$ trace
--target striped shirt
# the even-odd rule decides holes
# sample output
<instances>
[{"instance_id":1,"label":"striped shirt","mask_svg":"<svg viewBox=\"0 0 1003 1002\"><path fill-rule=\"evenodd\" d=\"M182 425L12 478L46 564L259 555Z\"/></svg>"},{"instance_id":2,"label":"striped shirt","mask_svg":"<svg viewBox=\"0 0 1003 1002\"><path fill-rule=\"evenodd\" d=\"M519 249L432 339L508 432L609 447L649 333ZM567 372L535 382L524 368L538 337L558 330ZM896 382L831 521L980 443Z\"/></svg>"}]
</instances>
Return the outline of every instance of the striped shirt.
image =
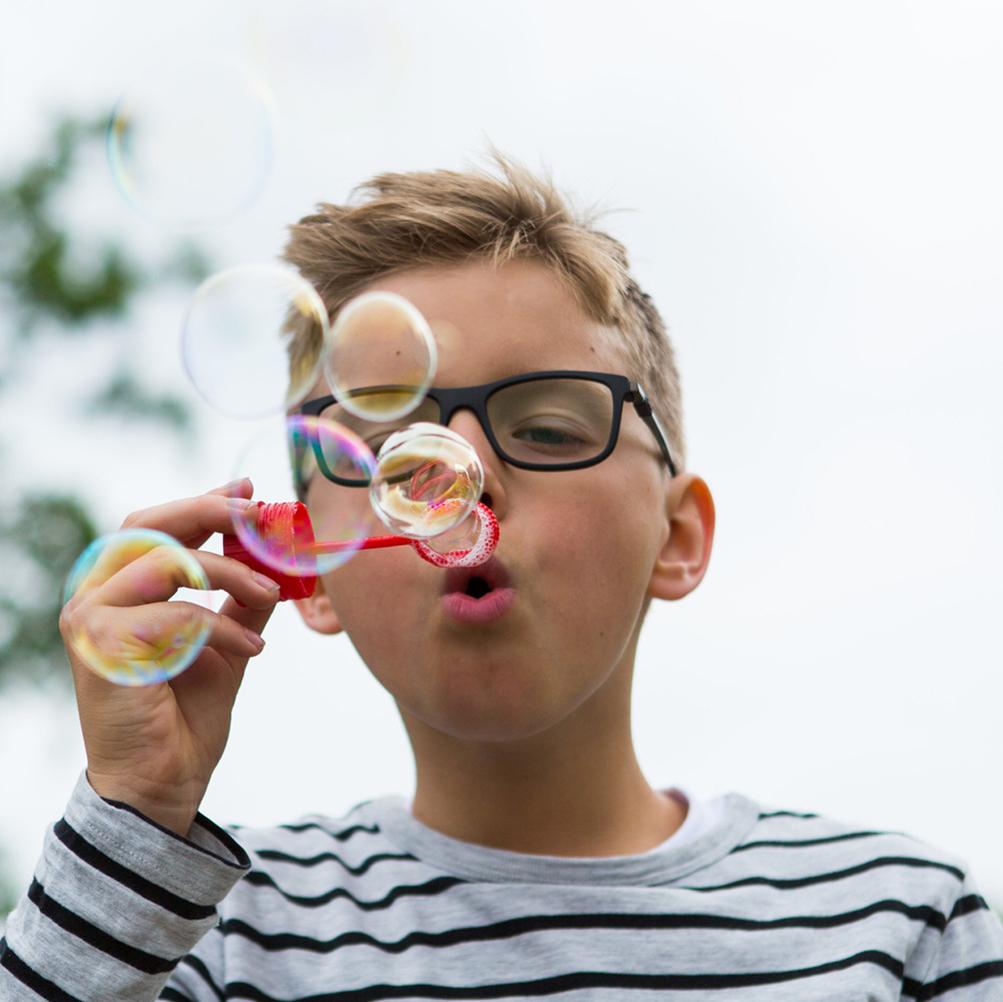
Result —
<instances>
[{"instance_id":1,"label":"striped shirt","mask_svg":"<svg viewBox=\"0 0 1003 1002\"><path fill-rule=\"evenodd\" d=\"M177 1002L240 1000L520 999L550 997L567 1002L662 998L691 1002L790 1002L923 999L965 1002L1003 1001L1003 929L958 858L905 834L863 830L817 815L768 809L737 793L690 804L685 823L667 842L644 854L604 858L563 858L513 853L456 841L414 820L405 799L389 797L359 805L341 819L313 816L277 828L223 830L200 815L184 840L122 805L100 799L82 776L63 819L50 828L32 886L11 915L0 947L0 1000L166 1000Z\"/></svg>"}]
</instances>

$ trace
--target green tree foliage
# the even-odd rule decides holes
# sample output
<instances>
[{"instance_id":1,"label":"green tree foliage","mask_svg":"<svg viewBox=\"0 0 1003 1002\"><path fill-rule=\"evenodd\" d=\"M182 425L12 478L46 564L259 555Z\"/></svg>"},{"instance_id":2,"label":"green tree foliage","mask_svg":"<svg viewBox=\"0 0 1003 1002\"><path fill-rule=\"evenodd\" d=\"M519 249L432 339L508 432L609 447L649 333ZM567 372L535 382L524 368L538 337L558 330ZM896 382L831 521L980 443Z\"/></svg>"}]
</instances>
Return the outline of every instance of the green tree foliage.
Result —
<instances>
[{"instance_id":1,"label":"green tree foliage","mask_svg":"<svg viewBox=\"0 0 1003 1002\"><path fill-rule=\"evenodd\" d=\"M54 674L67 678L58 626L62 581L75 559L96 536L93 521L80 501L72 497L27 493L18 497L12 517L0 520L0 543L10 552L7 564L17 570L18 587L0 595L0 671L18 671L40 679Z\"/></svg>"},{"instance_id":2,"label":"green tree foliage","mask_svg":"<svg viewBox=\"0 0 1003 1002\"><path fill-rule=\"evenodd\" d=\"M0 183L0 395L40 375L32 369L32 347L44 338L130 337L129 312L141 297L167 283L199 281L209 270L205 254L191 242L178 242L161 263L146 266L120 237L75 231L60 210L61 200L73 192L82 172L93 168L93 153L104 144L106 121L65 118L55 122L42 150ZM7 571L0 580L0 688L15 680L68 679L58 626L63 584L73 561L95 536L95 520L84 501L69 488L55 492L40 491L9 476L0 477L0 561ZM118 367L93 391L74 421L113 417L150 423L182 433L188 430L192 418L182 400L151 390L126 361L130 353L122 350ZM0 459L6 443L18 434L17 422L8 419L0 430Z\"/></svg>"},{"instance_id":3,"label":"green tree foliage","mask_svg":"<svg viewBox=\"0 0 1003 1002\"><path fill-rule=\"evenodd\" d=\"M98 267L83 277L67 263L74 235L62 229L53 209L56 196L71 181L82 144L97 141L104 132L103 123L65 119L55 126L48 154L26 165L13 180L0 189L0 223L8 236L15 235L16 252L5 264L2 277L10 292L21 323L15 329L20 337L29 337L38 319L49 316L71 328L99 316L121 316L144 277L126 261L125 248L109 242L101 251Z\"/></svg>"}]
</instances>

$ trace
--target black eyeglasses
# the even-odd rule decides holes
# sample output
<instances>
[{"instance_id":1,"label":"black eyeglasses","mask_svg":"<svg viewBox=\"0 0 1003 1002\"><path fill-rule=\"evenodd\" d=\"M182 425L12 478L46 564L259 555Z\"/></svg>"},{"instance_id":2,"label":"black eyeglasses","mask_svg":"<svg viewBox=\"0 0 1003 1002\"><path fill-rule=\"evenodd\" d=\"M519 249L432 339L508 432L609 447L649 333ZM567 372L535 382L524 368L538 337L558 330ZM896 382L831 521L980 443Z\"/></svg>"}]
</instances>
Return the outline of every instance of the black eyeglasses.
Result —
<instances>
[{"instance_id":1,"label":"black eyeglasses","mask_svg":"<svg viewBox=\"0 0 1003 1002\"><path fill-rule=\"evenodd\" d=\"M524 374L472 387L428 388L417 408L397 420L382 422L364 420L346 410L330 395L306 401L298 410L302 414L336 422L361 437L375 453L391 433L414 422L427 421L446 426L457 409L472 409L495 453L508 464L522 469L548 471L575 470L598 464L610 455L617 444L624 402L629 402L653 433L672 476L678 474L664 434L643 390L638 384L621 375L578 371L549 371ZM365 486L370 481L361 478L358 466L349 458L325 449L320 439L311 443L319 471L330 481L343 486ZM353 389L348 394L366 409L376 412L413 393L413 387L387 385Z\"/></svg>"}]
</instances>

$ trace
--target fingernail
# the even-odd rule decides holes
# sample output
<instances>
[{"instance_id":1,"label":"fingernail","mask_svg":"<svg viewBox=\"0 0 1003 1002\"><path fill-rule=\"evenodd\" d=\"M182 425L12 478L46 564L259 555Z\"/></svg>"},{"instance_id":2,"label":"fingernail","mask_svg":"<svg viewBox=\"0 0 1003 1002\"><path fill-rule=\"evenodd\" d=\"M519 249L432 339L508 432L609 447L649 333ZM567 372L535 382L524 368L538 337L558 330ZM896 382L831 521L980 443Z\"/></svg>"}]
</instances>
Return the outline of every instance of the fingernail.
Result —
<instances>
[{"instance_id":1,"label":"fingernail","mask_svg":"<svg viewBox=\"0 0 1003 1002\"><path fill-rule=\"evenodd\" d=\"M257 505L257 502L249 499L239 498L228 498L226 503L229 509L237 511L245 511L253 505Z\"/></svg>"},{"instance_id":2,"label":"fingernail","mask_svg":"<svg viewBox=\"0 0 1003 1002\"><path fill-rule=\"evenodd\" d=\"M245 635L254 648L256 653L260 653L265 645L265 641L260 635L245 627Z\"/></svg>"},{"instance_id":3,"label":"fingernail","mask_svg":"<svg viewBox=\"0 0 1003 1002\"><path fill-rule=\"evenodd\" d=\"M262 574L256 572L252 572L252 578L259 586L269 592L274 592L279 590L279 584L270 578Z\"/></svg>"}]
</instances>

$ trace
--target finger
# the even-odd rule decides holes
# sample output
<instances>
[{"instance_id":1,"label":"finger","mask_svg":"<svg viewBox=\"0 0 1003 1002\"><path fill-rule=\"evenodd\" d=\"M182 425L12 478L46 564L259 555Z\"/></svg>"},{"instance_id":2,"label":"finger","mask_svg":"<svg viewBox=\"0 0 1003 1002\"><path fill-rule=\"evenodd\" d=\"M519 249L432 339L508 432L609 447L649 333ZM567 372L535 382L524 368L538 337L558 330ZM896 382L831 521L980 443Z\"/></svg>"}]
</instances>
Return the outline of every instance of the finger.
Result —
<instances>
[{"instance_id":1,"label":"finger","mask_svg":"<svg viewBox=\"0 0 1003 1002\"><path fill-rule=\"evenodd\" d=\"M228 598L219 611L219 613L260 635L274 612L277 606L273 605L267 608L255 608L240 605L232 598Z\"/></svg>"},{"instance_id":2,"label":"finger","mask_svg":"<svg viewBox=\"0 0 1003 1002\"><path fill-rule=\"evenodd\" d=\"M242 683L247 663L252 656L239 651L210 648L201 653L189 670L171 681L176 693L197 694L208 692L220 684L220 672L225 669L229 669L229 681L234 696ZM263 610L239 606L231 597L224 605L219 615L252 632L253 636L260 638L275 607ZM196 716L209 711L198 699L194 705L190 705L186 712L191 723Z\"/></svg>"},{"instance_id":3,"label":"finger","mask_svg":"<svg viewBox=\"0 0 1003 1002\"><path fill-rule=\"evenodd\" d=\"M169 600L181 587L223 590L236 597L246 605L256 608L269 607L279 599L280 589L275 581L232 558L202 551L192 551L166 546L153 548L123 567L86 598L91 604L127 607Z\"/></svg>"},{"instance_id":4,"label":"finger","mask_svg":"<svg viewBox=\"0 0 1003 1002\"><path fill-rule=\"evenodd\" d=\"M236 488L233 495L226 493L227 487L219 488L207 494L173 501L130 514L123 523L123 528L147 528L161 531L181 542L186 547L197 550L214 532L233 533L233 512L253 509L254 503L247 495L251 489L250 481L237 481L245 486Z\"/></svg>"},{"instance_id":5,"label":"finger","mask_svg":"<svg viewBox=\"0 0 1003 1002\"><path fill-rule=\"evenodd\" d=\"M137 609L102 607L76 619L72 624L67 641L75 656L100 676L111 677L118 673L153 678L160 672L171 673L182 661L190 662L202 648L210 647L224 656L235 656L245 661L261 651L264 645L262 638L253 631L226 616L191 603L178 601L150 604Z\"/></svg>"},{"instance_id":6,"label":"finger","mask_svg":"<svg viewBox=\"0 0 1003 1002\"><path fill-rule=\"evenodd\" d=\"M275 610L275 605L265 609L256 609L240 605L232 598L228 598L220 610L219 615L223 616L258 637L262 635L267 624ZM237 673L236 681L239 686L248 657L235 652L222 655Z\"/></svg>"}]
</instances>

